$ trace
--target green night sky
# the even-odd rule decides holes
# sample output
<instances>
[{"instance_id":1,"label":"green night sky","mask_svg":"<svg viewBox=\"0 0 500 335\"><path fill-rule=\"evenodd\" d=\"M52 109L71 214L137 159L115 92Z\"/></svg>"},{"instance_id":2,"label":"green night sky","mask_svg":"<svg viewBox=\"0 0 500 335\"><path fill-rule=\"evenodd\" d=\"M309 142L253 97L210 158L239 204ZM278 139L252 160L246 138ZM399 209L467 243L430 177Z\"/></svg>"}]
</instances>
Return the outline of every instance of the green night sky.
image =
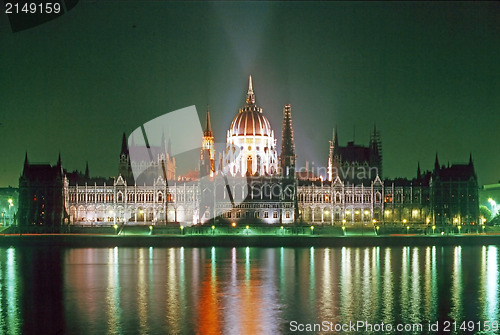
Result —
<instances>
[{"instance_id":1,"label":"green night sky","mask_svg":"<svg viewBox=\"0 0 500 335\"><path fill-rule=\"evenodd\" d=\"M280 145L283 104L291 103L298 163L303 166L306 160L322 166L326 165L332 130L337 124L341 146L355 136L356 143L367 144L374 122L381 133L384 156L384 177L415 177L418 161L423 170L432 168L436 151L442 163L467 162L472 152L480 184L497 183L500 179L500 139L498 133L500 122L500 5L496 3L284 3L191 3L144 1L81 1L73 10L57 19L24 31L12 34L6 14L0 13L0 144L3 149L0 158L0 186L17 186L26 150L31 162L55 162L60 151L64 168L84 170L87 160L92 175L113 176L117 174L122 131L129 133L145 122L171 111L195 104L203 122L206 108L209 104L216 141L224 142L231 120L243 104L249 75L253 76L257 102L271 122Z\"/></svg>"}]
</instances>

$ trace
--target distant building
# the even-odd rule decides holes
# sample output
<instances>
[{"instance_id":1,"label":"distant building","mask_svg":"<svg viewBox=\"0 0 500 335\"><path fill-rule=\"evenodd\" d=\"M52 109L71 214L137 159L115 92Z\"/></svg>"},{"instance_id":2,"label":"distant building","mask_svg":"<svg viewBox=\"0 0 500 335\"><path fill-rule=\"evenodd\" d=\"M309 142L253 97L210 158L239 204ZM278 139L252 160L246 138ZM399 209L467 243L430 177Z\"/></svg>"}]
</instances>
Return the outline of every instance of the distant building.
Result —
<instances>
[{"instance_id":1,"label":"distant building","mask_svg":"<svg viewBox=\"0 0 500 335\"><path fill-rule=\"evenodd\" d=\"M430 184L432 213L434 222L439 225L450 224L460 225L467 224L478 223L479 217L478 192L479 188L471 155L468 164L455 164L447 167L443 166L440 167L437 155L436 154L435 166Z\"/></svg>"},{"instance_id":2,"label":"distant building","mask_svg":"<svg viewBox=\"0 0 500 335\"><path fill-rule=\"evenodd\" d=\"M23 171L19 181L19 203L18 222L19 226L34 226L55 227L60 226L65 222L66 212L65 206L68 202L66 197L65 188L65 178L62 169L60 155L55 167L48 164L30 164L26 153Z\"/></svg>"}]
</instances>

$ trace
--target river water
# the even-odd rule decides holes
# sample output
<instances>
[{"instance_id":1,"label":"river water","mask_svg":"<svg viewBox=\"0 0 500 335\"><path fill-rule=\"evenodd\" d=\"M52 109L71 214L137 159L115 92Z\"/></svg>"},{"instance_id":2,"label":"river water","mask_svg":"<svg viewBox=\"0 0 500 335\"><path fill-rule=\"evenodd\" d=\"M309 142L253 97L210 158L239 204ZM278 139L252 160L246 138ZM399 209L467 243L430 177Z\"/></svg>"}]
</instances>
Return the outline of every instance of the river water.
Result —
<instances>
[{"instance_id":1,"label":"river water","mask_svg":"<svg viewBox=\"0 0 500 335\"><path fill-rule=\"evenodd\" d=\"M497 246L457 246L445 247L430 246L426 247L306 248L38 248L0 248L0 334L302 334L331 333L335 330L352 334L383 334L492 333L499 328L499 251Z\"/></svg>"}]
</instances>

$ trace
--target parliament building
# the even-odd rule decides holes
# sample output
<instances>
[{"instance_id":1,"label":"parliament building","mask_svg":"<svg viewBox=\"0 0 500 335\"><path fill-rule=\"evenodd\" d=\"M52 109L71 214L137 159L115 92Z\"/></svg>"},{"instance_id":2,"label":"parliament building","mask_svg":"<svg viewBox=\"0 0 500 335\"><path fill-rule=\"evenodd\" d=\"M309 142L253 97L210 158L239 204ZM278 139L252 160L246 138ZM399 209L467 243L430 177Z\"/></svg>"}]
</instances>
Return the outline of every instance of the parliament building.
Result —
<instances>
[{"instance_id":1,"label":"parliament building","mask_svg":"<svg viewBox=\"0 0 500 335\"><path fill-rule=\"evenodd\" d=\"M472 158L465 164L440 166L437 155L433 171L421 172L419 165L414 179L382 179L382 140L375 127L367 147L350 142L340 147L336 128L329 144L328 163L324 172L296 169L296 159L292 121L291 105L284 105L281 135L281 148L278 149L274 129L261 108L257 104L251 76L245 103L234 117L227 132L225 149L216 153L210 115L208 110L200 147L199 174L188 176L176 176L176 163L168 140L162 135L160 146L148 146L149 154L139 161L131 160L130 151L137 148L129 147L124 133L119 157L118 178L91 178L89 173L67 172L62 169L60 159L55 167L30 164L27 155L20 181L20 225L45 225L49 216L52 224L96 225L133 224L166 225L173 223L188 226L210 222L229 223L245 222L287 225L300 223L330 225L367 224L479 225L478 186ZM134 165L146 166L140 176L133 176ZM41 179L36 171L48 176ZM38 203L43 198L47 205Z\"/></svg>"}]
</instances>

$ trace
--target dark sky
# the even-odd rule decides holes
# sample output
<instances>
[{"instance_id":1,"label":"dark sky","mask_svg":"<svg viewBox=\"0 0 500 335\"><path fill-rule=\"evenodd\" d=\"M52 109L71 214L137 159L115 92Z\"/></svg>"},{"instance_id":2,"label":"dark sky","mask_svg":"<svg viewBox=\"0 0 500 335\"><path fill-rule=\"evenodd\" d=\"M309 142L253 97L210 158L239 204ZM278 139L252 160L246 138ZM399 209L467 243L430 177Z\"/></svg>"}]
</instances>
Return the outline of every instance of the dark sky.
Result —
<instances>
[{"instance_id":1,"label":"dark sky","mask_svg":"<svg viewBox=\"0 0 500 335\"><path fill-rule=\"evenodd\" d=\"M59 18L28 30L12 33L5 15L0 13L0 146L0 186L17 185L26 150L31 162L55 162L60 151L64 168L83 170L88 159L91 175L112 176L117 174L122 131L129 133L142 124L165 113L195 104L203 121L206 107L210 105L216 141L223 143L232 118L243 104L249 75L253 76L257 100L280 139L283 104L291 103L299 166L307 160L324 166L328 158L328 142L336 124L341 146L354 137L357 143L366 144L375 122L382 135L385 177L414 177L418 161L423 170L432 168L436 151L442 163L467 162L471 151L481 185L500 181L500 5L496 3L284 3L195 3L131 1L81 1L73 10Z\"/></svg>"}]
</instances>

